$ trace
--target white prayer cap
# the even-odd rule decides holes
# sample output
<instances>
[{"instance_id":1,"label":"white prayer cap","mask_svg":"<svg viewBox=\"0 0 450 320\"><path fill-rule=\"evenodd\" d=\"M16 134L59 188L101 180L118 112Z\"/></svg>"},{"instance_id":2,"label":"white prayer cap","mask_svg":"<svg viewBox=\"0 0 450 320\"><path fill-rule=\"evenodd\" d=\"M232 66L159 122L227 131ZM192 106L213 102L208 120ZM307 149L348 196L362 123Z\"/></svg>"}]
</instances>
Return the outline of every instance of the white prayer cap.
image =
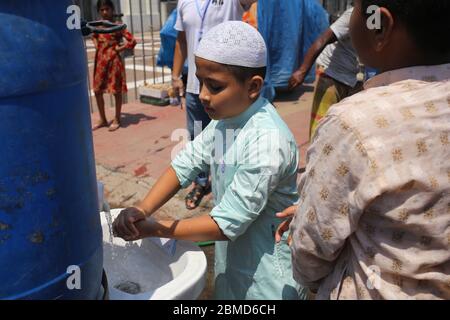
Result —
<instances>
[{"instance_id":1,"label":"white prayer cap","mask_svg":"<svg viewBox=\"0 0 450 320\"><path fill-rule=\"evenodd\" d=\"M260 33L253 27L246 23L239 21L230 21L218 25L208 31L201 41L195 54L197 57L222 64L254 68L266 67L267 63L267 50L265 42Z\"/></svg>"}]
</instances>

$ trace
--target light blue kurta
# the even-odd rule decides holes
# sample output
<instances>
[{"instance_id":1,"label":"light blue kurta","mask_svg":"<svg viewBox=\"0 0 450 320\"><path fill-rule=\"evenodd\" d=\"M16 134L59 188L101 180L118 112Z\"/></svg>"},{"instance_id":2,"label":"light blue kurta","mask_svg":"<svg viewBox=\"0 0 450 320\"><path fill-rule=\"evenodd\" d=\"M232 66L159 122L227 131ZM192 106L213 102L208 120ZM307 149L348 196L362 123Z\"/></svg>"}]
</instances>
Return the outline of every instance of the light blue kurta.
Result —
<instances>
[{"instance_id":1,"label":"light blue kurta","mask_svg":"<svg viewBox=\"0 0 450 320\"><path fill-rule=\"evenodd\" d=\"M274 242L274 233L281 220L275 217L276 213L297 203L299 199L296 182L299 158L297 146L294 137L273 106L265 99L259 98L248 110L234 118L218 121L212 121L206 129L176 157L172 164L182 187L188 187L199 173L205 171L211 171L212 187L216 205L210 214L231 242L216 242L215 269L215 298L220 299L300 299L305 298L304 290L294 281L292 274L291 254L286 241L287 234L279 245Z\"/></svg>"}]
</instances>

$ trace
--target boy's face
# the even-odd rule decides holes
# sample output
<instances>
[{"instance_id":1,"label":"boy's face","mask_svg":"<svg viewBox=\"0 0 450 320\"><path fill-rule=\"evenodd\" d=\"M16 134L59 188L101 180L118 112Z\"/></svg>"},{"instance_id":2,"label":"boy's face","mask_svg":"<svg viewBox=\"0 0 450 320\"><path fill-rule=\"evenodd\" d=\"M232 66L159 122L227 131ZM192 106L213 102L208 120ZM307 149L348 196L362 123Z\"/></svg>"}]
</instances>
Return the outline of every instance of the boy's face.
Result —
<instances>
[{"instance_id":1,"label":"boy's face","mask_svg":"<svg viewBox=\"0 0 450 320\"><path fill-rule=\"evenodd\" d=\"M103 20L112 20L113 16L113 9L109 6L103 5L102 7L101 5L99 12Z\"/></svg>"},{"instance_id":2,"label":"boy's face","mask_svg":"<svg viewBox=\"0 0 450 320\"><path fill-rule=\"evenodd\" d=\"M220 120L234 117L245 111L253 102L258 97L260 88L255 83L257 77L248 80L244 83L239 82L229 70L225 66L215 62L196 57L196 62L197 70L196 74L200 82L201 88L199 97L209 117L214 120Z\"/></svg>"}]
</instances>

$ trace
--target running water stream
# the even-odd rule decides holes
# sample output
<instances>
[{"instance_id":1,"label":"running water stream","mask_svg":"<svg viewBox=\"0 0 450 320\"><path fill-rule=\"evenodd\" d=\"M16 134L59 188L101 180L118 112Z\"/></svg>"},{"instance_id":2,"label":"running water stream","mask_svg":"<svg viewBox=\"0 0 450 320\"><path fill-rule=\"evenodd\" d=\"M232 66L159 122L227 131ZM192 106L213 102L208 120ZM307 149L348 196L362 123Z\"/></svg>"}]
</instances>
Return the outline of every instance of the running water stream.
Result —
<instances>
[{"instance_id":1,"label":"running water stream","mask_svg":"<svg viewBox=\"0 0 450 320\"><path fill-rule=\"evenodd\" d=\"M115 249L114 239L113 228L113 221L110 208L108 204L105 203L104 206L104 211L106 219L108 224L109 234L109 243L111 247L111 257L114 261L117 256L117 253Z\"/></svg>"}]
</instances>

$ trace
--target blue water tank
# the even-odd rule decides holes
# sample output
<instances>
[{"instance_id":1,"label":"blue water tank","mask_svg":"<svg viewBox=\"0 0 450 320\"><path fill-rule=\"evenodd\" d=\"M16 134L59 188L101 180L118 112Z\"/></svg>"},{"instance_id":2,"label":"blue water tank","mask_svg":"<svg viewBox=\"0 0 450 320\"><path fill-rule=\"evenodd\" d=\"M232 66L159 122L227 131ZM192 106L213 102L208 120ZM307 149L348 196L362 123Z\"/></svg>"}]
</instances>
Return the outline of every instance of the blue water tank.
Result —
<instances>
[{"instance_id":1,"label":"blue water tank","mask_svg":"<svg viewBox=\"0 0 450 320\"><path fill-rule=\"evenodd\" d=\"M95 167L88 96L86 55L80 30L70 30L67 26L67 8L74 3L69 0L25 0L21 1L1 0L0 5L0 238L0 299L96 299L101 289L102 265L102 236L97 199Z\"/></svg>"}]
</instances>

